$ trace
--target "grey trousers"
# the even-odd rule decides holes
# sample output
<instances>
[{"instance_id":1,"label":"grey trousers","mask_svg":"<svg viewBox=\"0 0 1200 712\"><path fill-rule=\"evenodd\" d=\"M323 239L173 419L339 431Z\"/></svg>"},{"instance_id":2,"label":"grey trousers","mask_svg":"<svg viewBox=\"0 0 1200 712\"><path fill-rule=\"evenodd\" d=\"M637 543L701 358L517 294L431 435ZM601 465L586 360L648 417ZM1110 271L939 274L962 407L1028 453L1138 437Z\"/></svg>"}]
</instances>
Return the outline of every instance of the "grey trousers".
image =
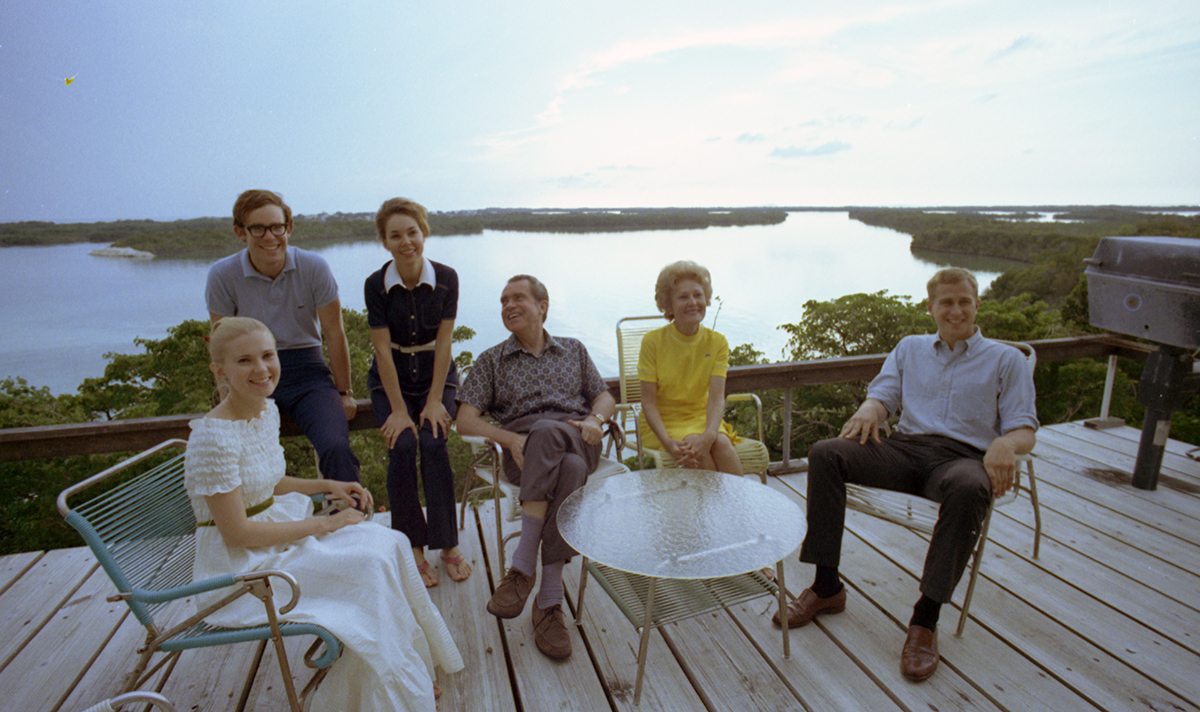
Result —
<instances>
[{"instance_id":1,"label":"grey trousers","mask_svg":"<svg viewBox=\"0 0 1200 712\"><path fill-rule=\"evenodd\" d=\"M992 498L990 481L982 462L984 453L969 445L943 436L894 434L879 444L841 438L823 440L813 446L809 454L807 530L800 556L802 562L835 567L839 566L846 508L846 482L918 495L939 503L939 513L925 561L920 587L922 593L940 603L948 602L969 561Z\"/></svg>"},{"instance_id":2,"label":"grey trousers","mask_svg":"<svg viewBox=\"0 0 1200 712\"><path fill-rule=\"evenodd\" d=\"M586 483L587 476L594 472L599 462L601 448L600 444L590 445L583 440L580 430L566 421L584 419L583 415L550 411L523 416L503 426L507 430L528 435L524 450L523 469L518 469L507 450L505 454L505 470L509 480L520 487L521 501L547 501L548 505L542 536L541 551L543 565L566 561L578 553L564 541L557 527L557 514L563 500Z\"/></svg>"}]
</instances>

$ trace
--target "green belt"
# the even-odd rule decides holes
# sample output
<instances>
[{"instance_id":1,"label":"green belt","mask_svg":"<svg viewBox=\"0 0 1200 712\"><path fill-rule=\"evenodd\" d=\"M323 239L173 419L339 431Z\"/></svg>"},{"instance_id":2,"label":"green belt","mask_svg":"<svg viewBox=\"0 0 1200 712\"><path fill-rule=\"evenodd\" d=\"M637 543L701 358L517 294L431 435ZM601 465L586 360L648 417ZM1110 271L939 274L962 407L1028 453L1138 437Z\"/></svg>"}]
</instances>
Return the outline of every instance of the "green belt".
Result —
<instances>
[{"instance_id":1,"label":"green belt","mask_svg":"<svg viewBox=\"0 0 1200 712\"><path fill-rule=\"evenodd\" d=\"M245 514L247 518L251 517L266 510L274 504L274 499L272 495L266 500L245 510ZM213 526L216 524L212 519L207 521L198 523L197 526Z\"/></svg>"}]
</instances>

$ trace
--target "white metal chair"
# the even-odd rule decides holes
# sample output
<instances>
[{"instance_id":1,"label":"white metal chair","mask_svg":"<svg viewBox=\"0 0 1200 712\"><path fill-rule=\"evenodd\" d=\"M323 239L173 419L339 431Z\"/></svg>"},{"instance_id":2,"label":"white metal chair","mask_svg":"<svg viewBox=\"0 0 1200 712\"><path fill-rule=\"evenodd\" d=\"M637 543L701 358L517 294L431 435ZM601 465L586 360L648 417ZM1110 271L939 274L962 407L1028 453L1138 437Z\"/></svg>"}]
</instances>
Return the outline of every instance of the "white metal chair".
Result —
<instances>
[{"instance_id":1,"label":"white metal chair","mask_svg":"<svg viewBox=\"0 0 1200 712\"><path fill-rule=\"evenodd\" d=\"M120 695L87 708L84 712L115 712L127 706L131 708L136 705L149 704L154 709L164 712L176 712L176 707L168 700L158 693L145 691L137 691Z\"/></svg>"},{"instance_id":2,"label":"white metal chair","mask_svg":"<svg viewBox=\"0 0 1200 712\"><path fill-rule=\"evenodd\" d=\"M460 509L460 530L465 526L466 505L470 499L488 493L493 497L497 540L499 544L500 571L507 571L505 547L510 540L519 536L519 530L505 536L503 529L503 520L516 521L521 518L519 487L510 482L504 472L502 447L490 439L478 436L460 436L471 449L472 459L463 483ZM606 444L596 470L588 476L590 480L630 471L619 458L625 447L625 437L620 425L614 418L606 422ZM508 499L507 514L501 514L501 498ZM486 482L484 486L472 487L477 479Z\"/></svg>"},{"instance_id":3,"label":"white metal chair","mask_svg":"<svg viewBox=\"0 0 1200 712\"><path fill-rule=\"evenodd\" d=\"M119 592L107 600L125 602L147 633L134 670L128 674L121 693L131 693L146 682L165 665L174 661L183 650L252 641L273 640L291 710L299 712L341 652L342 645L330 630L315 624L282 622L278 619L296 606L301 594L298 584L290 574L276 570L251 571L193 582L194 534L197 524L184 484L183 453L129 478L136 467L160 454L186 446L185 440L169 440L130 458L61 492L56 501L61 514L82 536ZM269 623L245 628L219 628L203 623L204 618L245 594L262 600ZM169 624L156 617L164 606L179 599L230 586L230 595L179 623ZM316 671L299 696L293 683L283 638L301 635L317 636L303 661ZM277 610L272 587L285 583L290 590L290 603ZM67 501L87 489L119 483L75 506ZM165 654L151 667L153 655Z\"/></svg>"},{"instance_id":4,"label":"white metal chair","mask_svg":"<svg viewBox=\"0 0 1200 712\"><path fill-rule=\"evenodd\" d=\"M656 468L675 467L675 459L669 452L642 446L639 422L641 399L641 382L638 376L638 368L642 339L646 333L664 324L663 316L626 317L618 321L616 328L618 351L620 397L618 408L622 425L628 433L631 427L636 434L639 467L644 467L644 458L649 455ZM763 441L763 417L761 400L755 394L726 394L726 403L751 402L755 404L757 419L757 439L744 438L734 446L745 474L756 474L765 484L769 462L769 452Z\"/></svg>"},{"instance_id":5,"label":"white metal chair","mask_svg":"<svg viewBox=\"0 0 1200 712\"><path fill-rule=\"evenodd\" d=\"M931 536L938 517L939 504L918 496L847 483L847 508L896 523ZM1035 517L1034 558L1038 557L1041 531L1040 509L1038 504L1032 454L1017 456L1016 477L1013 488L1003 497L994 501L984 520L971 561L971 571L956 633L960 636L964 630L985 547L993 508L1014 502L1021 488L1022 472L1028 478L1030 495ZM1027 343L1003 341L1025 353L1031 374L1036 366L1036 351Z\"/></svg>"}]
</instances>

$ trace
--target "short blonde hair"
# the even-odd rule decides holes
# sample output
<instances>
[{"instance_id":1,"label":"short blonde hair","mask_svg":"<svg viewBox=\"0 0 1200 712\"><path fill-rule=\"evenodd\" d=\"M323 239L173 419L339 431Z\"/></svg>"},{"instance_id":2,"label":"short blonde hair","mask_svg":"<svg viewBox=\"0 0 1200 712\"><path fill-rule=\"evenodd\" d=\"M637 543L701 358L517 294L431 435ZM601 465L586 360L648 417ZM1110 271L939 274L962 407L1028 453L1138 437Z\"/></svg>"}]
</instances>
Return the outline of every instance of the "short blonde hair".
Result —
<instances>
[{"instance_id":1,"label":"short blonde hair","mask_svg":"<svg viewBox=\"0 0 1200 712\"><path fill-rule=\"evenodd\" d=\"M697 282L701 287L704 293L707 306L711 305L712 290L711 275L706 268L690 260L682 260L670 264L663 268L657 279L655 289L655 297L656 305L667 319L674 319L673 310L671 304L675 286L682 280L691 280Z\"/></svg>"},{"instance_id":2,"label":"short blonde hair","mask_svg":"<svg viewBox=\"0 0 1200 712\"><path fill-rule=\"evenodd\" d=\"M971 286L975 299L979 298L978 282L974 275L965 269L957 268L944 268L935 273L927 284L927 291L929 302L933 301L937 286L944 285L959 284L965 282Z\"/></svg>"}]
</instances>

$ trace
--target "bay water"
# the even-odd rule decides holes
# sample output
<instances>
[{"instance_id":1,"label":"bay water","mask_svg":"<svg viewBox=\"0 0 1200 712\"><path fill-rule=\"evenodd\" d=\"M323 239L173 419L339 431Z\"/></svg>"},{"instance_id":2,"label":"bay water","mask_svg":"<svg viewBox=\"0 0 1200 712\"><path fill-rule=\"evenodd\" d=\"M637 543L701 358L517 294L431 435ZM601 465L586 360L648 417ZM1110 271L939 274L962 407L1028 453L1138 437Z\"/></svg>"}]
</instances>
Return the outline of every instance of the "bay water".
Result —
<instances>
[{"instance_id":1,"label":"bay water","mask_svg":"<svg viewBox=\"0 0 1200 712\"><path fill-rule=\"evenodd\" d=\"M779 225L671 231L571 234L495 232L469 236L429 237L425 256L456 268L461 283L457 324L475 329L476 337L454 347L477 354L507 337L499 316L499 296L508 278L519 273L533 274L546 283L550 294L548 332L582 339L604 376L617 375L615 324L622 317L655 314L654 283L661 268L672 261L690 258L712 272L714 295L705 323L726 335L732 348L748 342L774 360L782 360L786 337L778 325L799 321L807 300L827 300L851 293L880 291L923 299L926 281L937 269L952 264L975 270L982 291L1008 264L950 255L913 256L908 235L851 221L846 212L798 212ZM108 352L137 353L134 338L161 339L169 328L187 319L207 319L203 289L211 260L127 259L90 255L100 244L0 248L0 335L0 378L17 377L56 393L74 392L84 378L102 375ZM363 281L390 258L380 244L374 241L338 245L315 250L331 263L344 307L363 310Z\"/></svg>"}]
</instances>

